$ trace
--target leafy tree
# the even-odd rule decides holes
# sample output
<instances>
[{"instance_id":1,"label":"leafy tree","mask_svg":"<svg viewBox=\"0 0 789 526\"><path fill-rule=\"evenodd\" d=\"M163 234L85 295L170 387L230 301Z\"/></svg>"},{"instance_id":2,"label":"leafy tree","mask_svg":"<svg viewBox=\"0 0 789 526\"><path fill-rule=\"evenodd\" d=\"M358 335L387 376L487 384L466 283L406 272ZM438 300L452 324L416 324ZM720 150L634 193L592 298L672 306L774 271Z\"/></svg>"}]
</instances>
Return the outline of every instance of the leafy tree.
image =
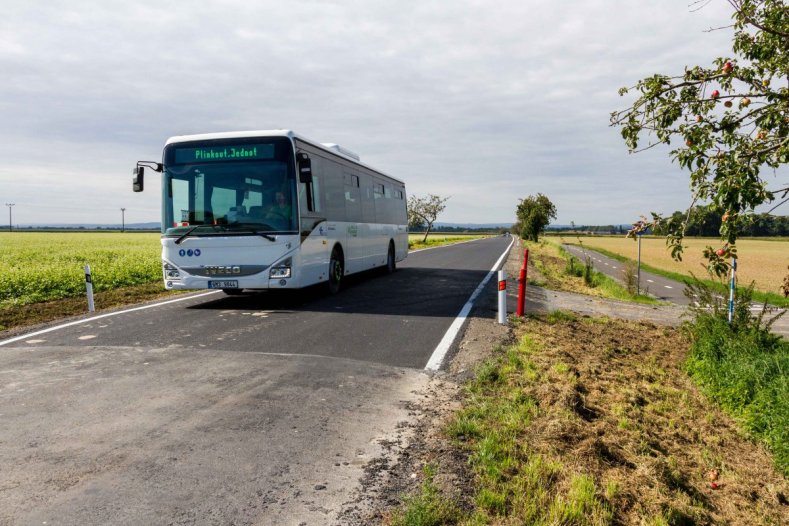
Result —
<instances>
[{"instance_id":1,"label":"leafy tree","mask_svg":"<svg viewBox=\"0 0 789 526\"><path fill-rule=\"evenodd\" d=\"M736 238L740 227L757 206L775 201L779 195L781 200L771 211L788 200L789 187L770 189L762 174L764 168L775 170L789 161L789 8L782 0L727 0L734 10L732 55L717 58L711 67L686 67L683 75L673 76L657 74L637 82L633 87L620 89L620 96L634 91L638 97L630 108L612 113L611 124L621 127L622 136L631 152L641 151L660 144L680 143L671 153L672 158L690 172L692 203L704 202L720 216L719 235L726 245L717 251L708 246L704 252L710 271L722 275L728 271L727 258L736 255ZM683 235L688 222L687 215L681 222L668 225L667 242L675 259L681 259ZM650 225L668 223L661 215L653 213ZM641 146L645 135L648 144Z\"/></svg>"},{"instance_id":2,"label":"leafy tree","mask_svg":"<svg viewBox=\"0 0 789 526\"><path fill-rule=\"evenodd\" d=\"M446 208L445 202L451 197L443 197L432 194L425 197L418 197L412 194L408 200L407 212L408 216L408 224L426 226L423 244L426 240L439 214Z\"/></svg>"},{"instance_id":3,"label":"leafy tree","mask_svg":"<svg viewBox=\"0 0 789 526\"><path fill-rule=\"evenodd\" d=\"M520 236L524 239L536 242L552 219L556 219L556 209L552 202L543 194L539 193L535 196L531 196L521 200L517 208L516 214L518 219Z\"/></svg>"}]
</instances>

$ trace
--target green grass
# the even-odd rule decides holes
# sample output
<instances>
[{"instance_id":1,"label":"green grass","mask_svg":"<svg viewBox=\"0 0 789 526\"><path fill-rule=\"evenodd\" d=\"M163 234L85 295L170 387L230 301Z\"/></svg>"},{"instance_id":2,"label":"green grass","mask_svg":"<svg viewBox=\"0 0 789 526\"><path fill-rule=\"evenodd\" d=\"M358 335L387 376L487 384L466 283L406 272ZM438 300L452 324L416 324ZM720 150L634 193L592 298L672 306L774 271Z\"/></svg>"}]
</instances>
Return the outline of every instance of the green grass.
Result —
<instances>
[{"instance_id":1,"label":"green grass","mask_svg":"<svg viewBox=\"0 0 789 526\"><path fill-rule=\"evenodd\" d=\"M688 373L707 395L738 420L745 430L766 443L773 454L776 465L785 475L789 477L789 341L772 334L754 321L730 325L724 316L698 311L694 323L687 325L693 340L691 353L686 364Z\"/></svg>"},{"instance_id":2,"label":"green grass","mask_svg":"<svg viewBox=\"0 0 789 526\"><path fill-rule=\"evenodd\" d=\"M85 291L84 265L89 263L92 273L94 291L99 292L162 280L160 235L156 233L36 233L19 232L0 234L0 310L34 303L83 295Z\"/></svg>"},{"instance_id":3,"label":"green grass","mask_svg":"<svg viewBox=\"0 0 789 526\"><path fill-rule=\"evenodd\" d=\"M435 467L428 465L422 470L425 478L416 495L404 497L404 505L393 514L391 521L391 526L436 526L457 524L463 514L452 501L443 498L434 480L435 476Z\"/></svg>"},{"instance_id":4,"label":"green grass","mask_svg":"<svg viewBox=\"0 0 789 526\"><path fill-rule=\"evenodd\" d=\"M532 451L522 437L540 411L536 400L524 394L526 388L542 380L529 356L541 348L530 337L525 337L516 345L497 350L493 358L478 367L475 377L468 385L469 401L444 430L454 442L469 451L469 463L477 477L474 509L464 519L462 524L487 524L501 520L507 523L546 525L553 524L596 525L611 524L613 519L611 507L603 495L616 493L616 488L598 489L593 478L585 474L568 472L559 460ZM566 321L569 317L566 313L551 313L555 322Z\"/></svg>"},{"instance_id":5,"label":"green grass","mask_svg":"<svg viewBox=\"0 0 789 526\"><path fill-rule=\"evenodd\" d=\"M766 302L772 305L783 307L789 307L789 298L785 298L777 294L758 291L753 291L752 295L752 299L757 302L762 303ZM684 274L664 270L642 263L641 268L642 270L674 280L680 283L687 284L695 279ZM723 282L710 279L700 279L696 277L699 281L722 294L728 295L729 287L728 281ZM605 249L599 248L587 248L586 250L595 251L618 261L625 263L637 263L636 261ZM745 288L739 286L737 290L740 294ZM578 243L567 243L576 245Z\"/></svg>"}]
</instances>

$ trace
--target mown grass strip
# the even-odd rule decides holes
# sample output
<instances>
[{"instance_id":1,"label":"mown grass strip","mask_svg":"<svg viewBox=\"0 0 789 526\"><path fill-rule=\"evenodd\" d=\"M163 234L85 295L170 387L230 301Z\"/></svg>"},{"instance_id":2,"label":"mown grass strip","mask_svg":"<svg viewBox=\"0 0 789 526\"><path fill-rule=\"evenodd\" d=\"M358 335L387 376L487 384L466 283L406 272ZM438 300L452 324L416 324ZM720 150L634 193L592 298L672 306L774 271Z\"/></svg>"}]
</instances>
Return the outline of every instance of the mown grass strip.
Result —
<instances>
[{"instance_id":1,"label":"mown grass strip","mask_svg":"<svg viewBox=\"0 0 789 526\"><path fill-rule=\"evenodd\" d=\"M412 526L442 524L466 526L489 524L582 525L642 524L652 526L676 526L690 524L784 524L789 517L789 483L774 470L760 448L742 436L742 432L693 386L691 379L680 371L690 344L682 330L604 318L583 317L558 310L542 317L529 318L515 327L517 344L494 349L492 358L481 364L465 388L464 406L444 426L445 444L465 453L474 481L471 489L460 494L432 480L432 468L415 497L406 498L391 524ZM459 453L451 452L439 457L435 470L445 474L444 482L454 480L442 459L452 466Z\"/></svg>"},{"instance_id":2,"label":"mown grass strip","mask_svg":"<svg viewBox=\"0 0 789 526\"><path fill-rule=\"evenodd\" d=\"M610 524L612 517L611 508L592 478L586 474L569 472L558 457L536 451L522 438L540 411L538 400L527 393L545 379L529 356L542 346L526 335L516 346L497 349L495 358L481 365L474 380L468 386L469 400L467 406L447 425L446 432L459 446L470 450L469 462L477 475L479 487L476 495L474 512L467 517L467 524L487 524L499 518L507 518L521 524L570 524L587 525ZM552 316L558 321L574 318L568 314Z\"/></svg>"}]
</instances>

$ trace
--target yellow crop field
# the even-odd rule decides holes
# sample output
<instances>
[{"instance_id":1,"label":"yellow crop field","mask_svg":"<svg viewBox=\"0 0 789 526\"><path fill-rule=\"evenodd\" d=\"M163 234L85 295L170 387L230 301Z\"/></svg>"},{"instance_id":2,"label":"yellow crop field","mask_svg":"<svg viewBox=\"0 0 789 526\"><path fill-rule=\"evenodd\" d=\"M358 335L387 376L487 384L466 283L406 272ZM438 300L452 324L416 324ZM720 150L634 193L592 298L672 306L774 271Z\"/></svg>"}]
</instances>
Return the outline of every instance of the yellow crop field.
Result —
<instances>
[{"instance_id":1,"label":"yellow crop field","mask_svg":"<svg viewBox=\"0 0 789 526\"><path fill-rule=\"evenodd\" d=\"M789 240L782 238L767 238L763 239L743 239L737 241L738 259L738 282L743 286L755 281L757 290L765 292L780 293L780 287L789 270ZM700 278L708 278L702 253L705 246L720 247L721 243L718 239L708 238L686 238L683 243L686 247L683 253L683 261L677 262L672 259L663 237L643 236L641 247L641 262L659 269L686 275L691 273ZM589 248L601 248L633 260L637 260L637 241L622 236L581 237L582 244ZM564 238L564 242L577 243L577 238Z\"/></svg>"},{"instance_id":2,"label":"yellow crop field","mask_svg":"<svg viewBox=\"0 0 789 526\"><path fill-rule=\"evenodd\" d=\"M0 232L0 309L20 305L85 294L85 280L83 266L88 263L91 267L94 290L100 291L162 280L160 233L45 232Z\"/></svg>"}]
</instances>

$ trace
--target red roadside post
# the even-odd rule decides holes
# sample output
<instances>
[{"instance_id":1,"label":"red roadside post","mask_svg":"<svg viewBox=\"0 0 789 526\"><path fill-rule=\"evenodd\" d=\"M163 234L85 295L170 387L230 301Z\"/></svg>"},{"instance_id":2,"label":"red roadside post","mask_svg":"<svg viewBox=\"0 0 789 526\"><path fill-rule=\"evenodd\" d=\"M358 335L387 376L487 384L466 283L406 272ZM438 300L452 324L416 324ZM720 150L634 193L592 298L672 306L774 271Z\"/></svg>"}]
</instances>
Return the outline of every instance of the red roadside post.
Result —
<instances>
[{"instance_id":1,"label":"red roadside post","mask_svg":"<svg viewBox=\"0 0 789 526\"><path fill-rule=\"evenodd\" d=\"M527 279L527 270L529 249L527 247L524 252L524 260L523 265L520 271L519 280L519 288L517 308L517 316L521 317L524 315L525 305L525 295Z\"/></svg>"}]
</instances>

